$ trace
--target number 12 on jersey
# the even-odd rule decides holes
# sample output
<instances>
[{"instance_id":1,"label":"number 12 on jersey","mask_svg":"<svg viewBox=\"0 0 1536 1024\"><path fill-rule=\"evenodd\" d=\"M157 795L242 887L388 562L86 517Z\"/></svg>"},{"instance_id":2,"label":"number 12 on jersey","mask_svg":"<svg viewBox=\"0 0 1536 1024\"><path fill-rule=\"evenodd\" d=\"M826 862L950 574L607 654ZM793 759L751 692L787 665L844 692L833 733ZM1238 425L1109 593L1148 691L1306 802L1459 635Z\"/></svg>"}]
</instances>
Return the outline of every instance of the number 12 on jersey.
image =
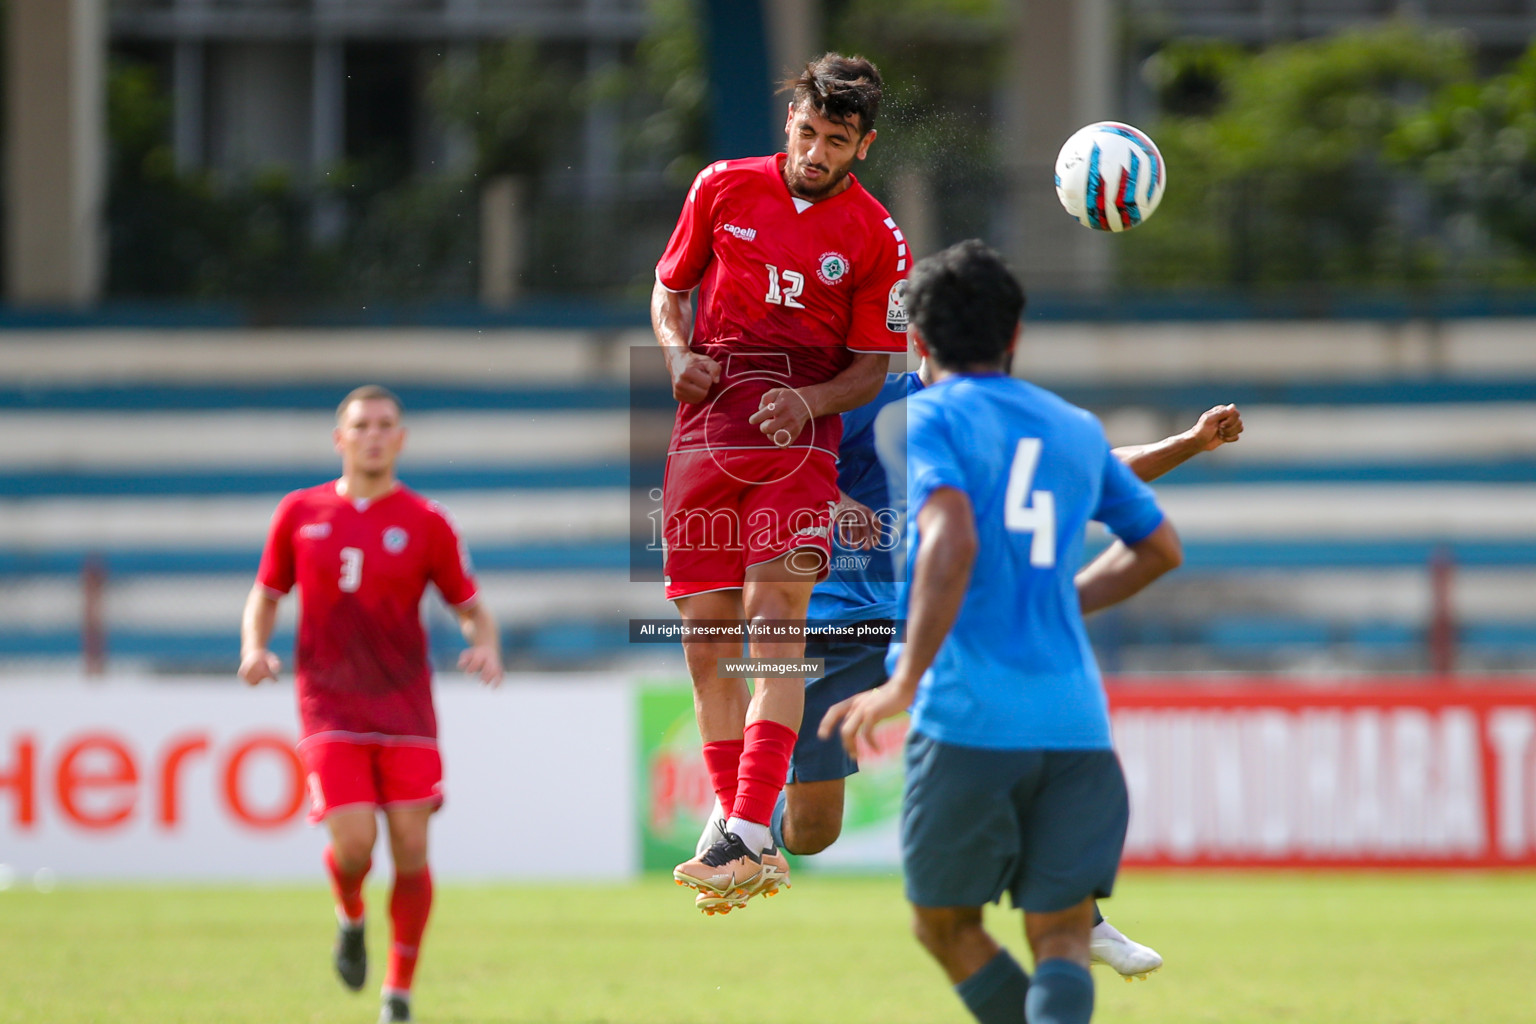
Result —
<instances>
[{"instance_id":1,"label":"number 12 on jersey","mask_svg":"<svg viewBox=\"0 0 1536 1024\"><path fill-rule=\"evenodd\" d=\"M802 293L805 285L804 276L799 272L788 270L781 271L773 265L767 265L769 288L764 300L770 304L781 304L787 307L801 309L805 308L798 300L798 296ZM783 286L779 283L782 275Z\"/></svg>"},{"instance_id":2,"label":"number 12 on jersey","mask_svg":"<svg viewBox=\"0 0 1536 1024\"><path fill-rule=\"evenodd\" d=\"M1037 438L1021 438L1017 444L1005 494L1005 528L1012 532L1031 533L1030 565L1037 568L1052 568L1055 564L1055 537L1056 531L1054 493L1047 490L1031 490L1042 448L1041 440Z\"/></svg>"}]
</instances>

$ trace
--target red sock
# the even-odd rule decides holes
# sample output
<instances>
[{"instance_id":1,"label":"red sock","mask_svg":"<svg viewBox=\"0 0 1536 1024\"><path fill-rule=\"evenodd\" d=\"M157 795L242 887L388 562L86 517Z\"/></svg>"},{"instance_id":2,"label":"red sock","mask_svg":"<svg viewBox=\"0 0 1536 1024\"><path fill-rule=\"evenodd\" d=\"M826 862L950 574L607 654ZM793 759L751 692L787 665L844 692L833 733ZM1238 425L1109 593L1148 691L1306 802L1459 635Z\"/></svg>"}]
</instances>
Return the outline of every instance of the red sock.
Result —
<instances>
[{"instance_id":1,"label":"red sock","mask_svg":"<svg viewBox=\"0 0 1536 1024\"><path fill-rule=\"evenodd\" d=\"M391 898L390 909L393 931L393 939L388 958L383 989L407 994L411 988L420 946L430 912L433 890L430 870L425 868L418 873L411 875L396 874Z\"/></svg>"},{"instance_id":2,"label":"red sock","mask_svg":"<svg viewBox=\"0 0 1536 1024\"><path fill-rule=\"evenodd\" d=\"M353 875L345 874L337 863L333 848L328 845L324 851L323 859L331 879L333 891L338 905L345 916L352 921L360 920L364 915L365 908L362 893L363 885L371 866L371 860L365 864L361 870Z\"/></svg>"},{"instance_id":3,"label":"red sock","mask_svg":"<svg viewBox=\"0 0 1536 1024\"><path fill-rule=\"evenodd\" d=\"M739 771L745 742L739 739L706 742L703 746L703 755L713 788L719 799L723 813L729 818L736 801Z\"/></svg>"},{"instance_id":4,"label":"red sock","mask_svg":"<svg viewBox=\"0 0 1536 1024\"><path fill-rule=\"evenodd\" d=\"M797 738L797 732L784 724L765 719L760 719L747 724L744 735L744 749L741 757L737 793L731 816L763 825L770 824L775 803L785 784L791 755Z\"/></svg>"}]
</instances>

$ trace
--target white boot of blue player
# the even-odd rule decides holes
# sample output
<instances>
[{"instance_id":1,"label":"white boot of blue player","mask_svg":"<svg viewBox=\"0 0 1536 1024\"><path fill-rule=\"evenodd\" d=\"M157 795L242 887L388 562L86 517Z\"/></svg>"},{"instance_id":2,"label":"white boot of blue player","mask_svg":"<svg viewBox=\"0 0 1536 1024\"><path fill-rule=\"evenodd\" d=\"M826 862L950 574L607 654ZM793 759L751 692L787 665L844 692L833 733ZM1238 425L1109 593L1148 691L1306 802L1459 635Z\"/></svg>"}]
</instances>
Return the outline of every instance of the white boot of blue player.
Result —
<instances>
[{"instance_id":1,"label":"white boot of blue player","mask_svg":"<svg viewBox=\"0 0 1536 1024\"><path fill-rule=\"evenodd\" d=\"M1090 944L1091 963L1108 965L1128 981L1145 978L1162 967L1163 959L1155 950L1128 938L1106 921L1102 921L1091 931Z\"/></svg>"}]
</instances>

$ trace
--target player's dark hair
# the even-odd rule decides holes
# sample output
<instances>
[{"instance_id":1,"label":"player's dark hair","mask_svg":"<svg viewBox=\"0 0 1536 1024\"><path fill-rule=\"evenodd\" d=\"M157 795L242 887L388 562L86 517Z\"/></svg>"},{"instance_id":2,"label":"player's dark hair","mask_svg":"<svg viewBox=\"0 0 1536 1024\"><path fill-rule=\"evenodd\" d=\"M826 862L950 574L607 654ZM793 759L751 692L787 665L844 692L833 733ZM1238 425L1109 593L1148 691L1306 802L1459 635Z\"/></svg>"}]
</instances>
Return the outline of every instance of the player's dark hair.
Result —
<instances>
[{"instance_id":1,"label":"player's dark hair","mask_svg":"<svg viewBox=\"0 0 1536 1024\"><path fill-rule=\"evenodd\" d=\"M882 95L882 80L879 72L873 63L861 56L848 56L829 52L805 65L799 75L783 82L784 90L792 90L796 107L807 105L819 115L835 122L846 124L857 121L854 125L861 138L873 128Z\"/></svg>"},{"instance_id":2,"label":"player's dark hair","mask_svg":"<svg viewBox=\"0 0 1536 1024\"><path fill-rule=\"evenodd\" d=\"M376 399L388 400L394 404L398 413L403 413L403 404L397 395L389 389L380 385L369 384L361 386L348 393L341 401L336 410L336 416L338 424L342 421L348 408L353 402Z\"/></svg>"},{"instance_id":3,"label":"player's dark hair","mask_svg":"<svg viewBox=\"0 0 1536 1024\"><path fill-rule=\"evenodd\" d=\"M947 369L958 370L975 367L1000 367L1025 307L1024 290L998 253L977 239L969 239L919 261L911 272L905 300L912 323L921 335L935 363Z\"/></svg>"}]
</instances>

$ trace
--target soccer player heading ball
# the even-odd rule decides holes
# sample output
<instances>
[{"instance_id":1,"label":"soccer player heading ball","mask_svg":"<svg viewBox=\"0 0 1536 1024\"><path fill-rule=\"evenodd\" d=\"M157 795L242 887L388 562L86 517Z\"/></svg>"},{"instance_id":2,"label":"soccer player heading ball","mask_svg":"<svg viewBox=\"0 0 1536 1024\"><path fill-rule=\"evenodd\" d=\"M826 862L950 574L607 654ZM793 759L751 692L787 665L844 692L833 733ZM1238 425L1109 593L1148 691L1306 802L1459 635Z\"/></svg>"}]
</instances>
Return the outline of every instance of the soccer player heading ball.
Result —
<instances>
[{"instance_id":1,"label":"soccer player heading ball","mask_svg":"<svg viewBox=\"0 0 1536 1024\"><path fill-rule=\"evenodd\" d=\"M1094 416L1006 373L1024 304L1023 291L996 253L972 240L919 263L908 292L916 351L932 362L935 382L876 420L877 448L898 496L904 496L909 586L901 597L907 641L892 648L888 682L831 707L820 726L823 737L839 733L851 755L880 722L912 708L901 825L905 882L919 940L943 968L970 1012L984 1024L1087 1024L1093 1007L1090 940L1096 898L1111 894L1129 818L1125 781L1111 743L1107 702L1088 643L1082 615L1126 599L1181 562L1180 541L1147 487L1114 453ZM982 927L982 908L1006 892L1023 912L1036 967L1033 979ZM1119 540L1078 573L1088 520L1102 521Z\"/></svg>"},{"instance_id":2,"label":"soccer player heading ball","mask_svg":"<svg viewBox=\"0 0 1536 1024\"><path fill-rule=\"evenodd\" d=\"M891 217L850 172L872 146L882 87L878 70L863 58L828 54L811 63L790 84L785 153L713 163L697 175L657 270L651 316L679 404L663 486L666 592L687 625L727 621L790 625L788 634L751 636L752 658L799 658L804 654L803 623L812 587L827 572L831 510L837 504L836 464L842 413L874 398L884 381L890 355L905 352L907 245ZM741 658L741 639L695 636L683 640L708 772L725 816L717 843L675 870L676 881L697 890L696 905L708 912L725 911L788 885L788 863L771 840L769 825L804 710L804 678L758 678L750 696L744 678L720 676L719 660Z\"/></svg>"},{"instance_id":3,"label":"soccer player heading ball","mask_svg":"<svg viewBox=\"0 0 1536 1024\"><path fill-rule=\"evenodd\" d=\"M275 511L255 584L247 600L242 625L241 678L252 685L277 677L279 661L269 648L279 600L297 585L301 598L295 673L302 729L299 752L308 773L312 822L325 822L331 838L323 856L337 899L338 931L333 956L337 972L348 987L361 990L366 977L363 889L377 835L376 811L385 815L395 875L390 904L392 938L383 985L382 1022L410 1021L410 989L433 897L427 857L428 819L443 804L441 764L420 603L428 582L454 607L469 645L459 665L492 686L501 681L502 665L496 624L478 596L465 549L444 509L399 484L394 468L405 439L399 400L386 389L369 385L349 393L338 408L334 440L343 462L340 479L286 495Z\"/></svg>"}]
</instances>

